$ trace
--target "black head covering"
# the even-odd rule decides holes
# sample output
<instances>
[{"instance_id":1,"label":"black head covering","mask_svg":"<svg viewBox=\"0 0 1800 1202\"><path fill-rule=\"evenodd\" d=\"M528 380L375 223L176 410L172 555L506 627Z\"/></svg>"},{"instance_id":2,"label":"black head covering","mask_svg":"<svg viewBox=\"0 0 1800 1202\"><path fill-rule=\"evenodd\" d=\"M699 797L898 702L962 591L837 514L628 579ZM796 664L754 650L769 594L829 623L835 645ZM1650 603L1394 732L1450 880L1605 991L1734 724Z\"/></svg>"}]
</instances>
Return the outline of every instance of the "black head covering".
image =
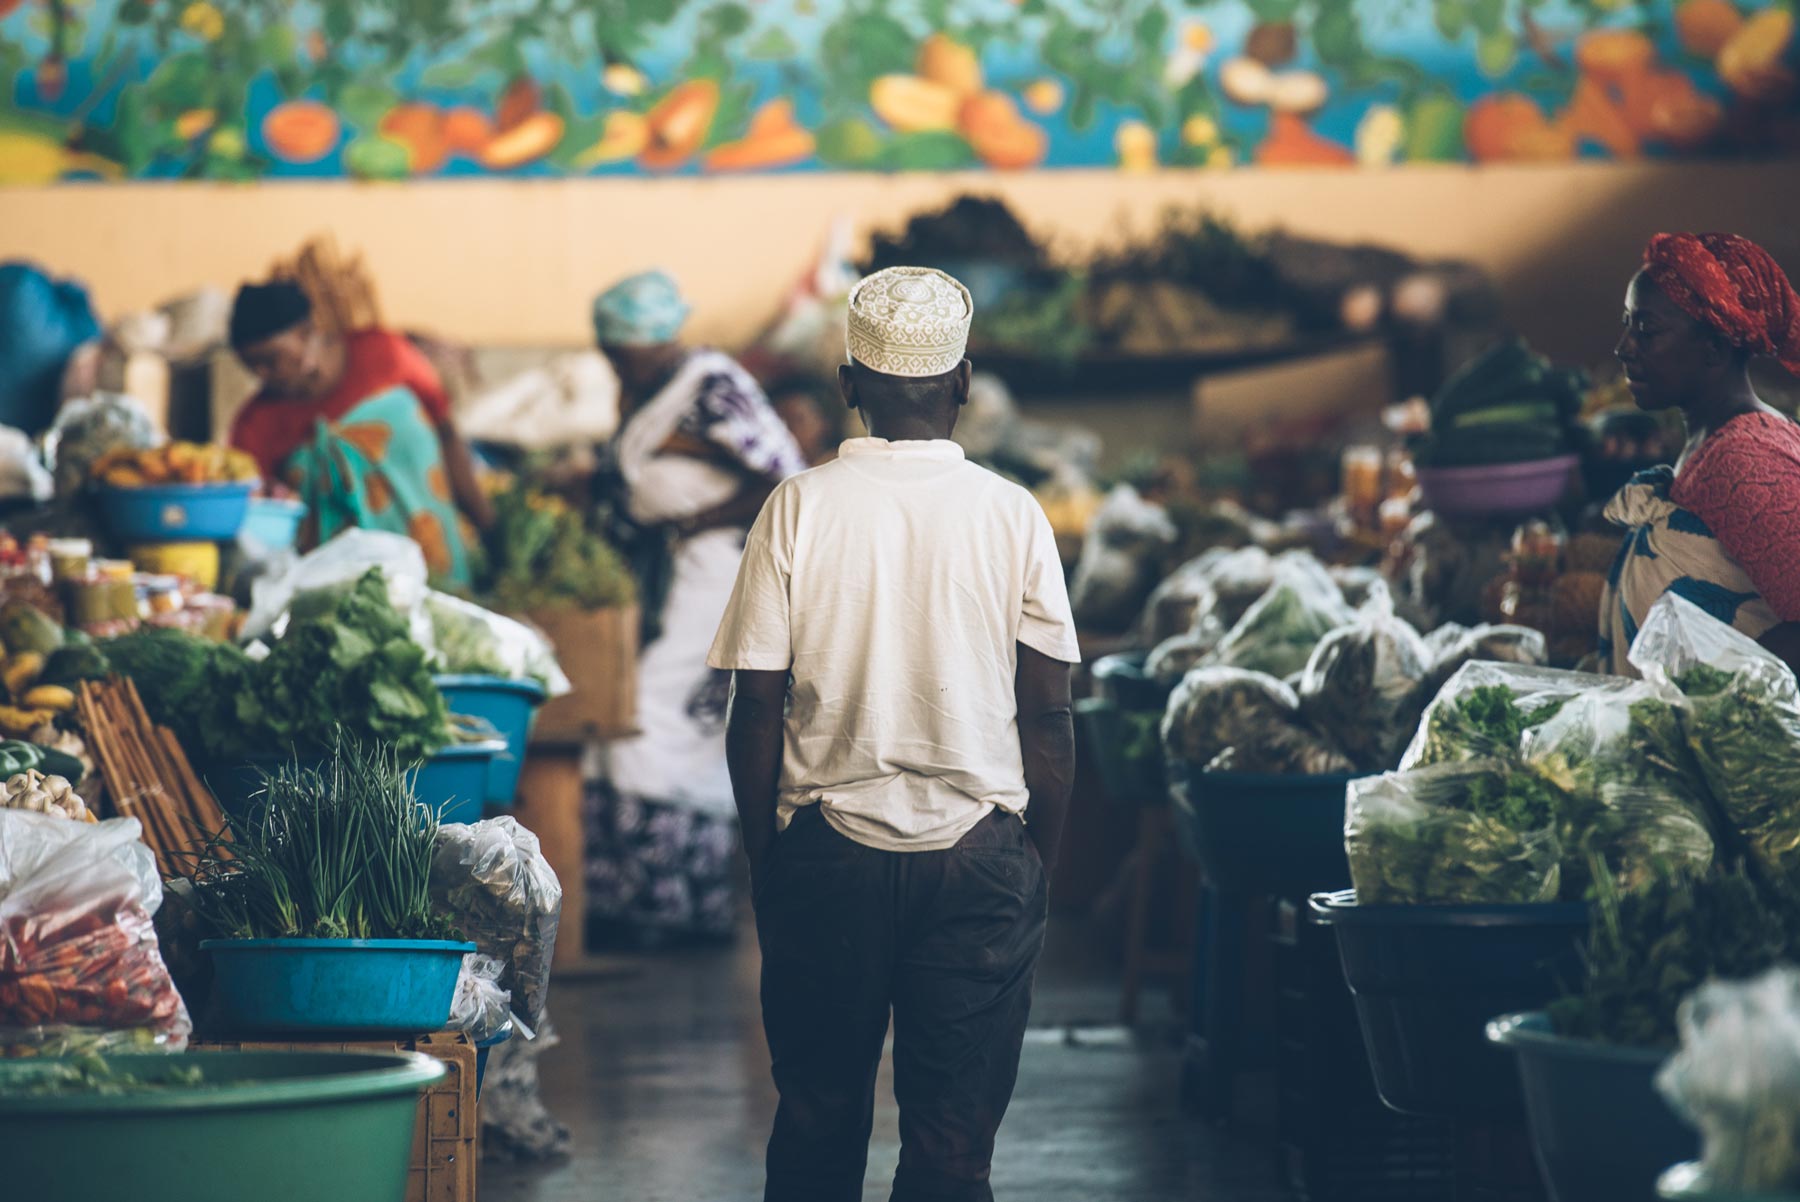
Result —
<instances>
[{"instance_id":1,"label":"black head covering","mask_svg":"<svg viewBox=\"0 0 1800 1202\"><path fill-rule=\"evenodd\" d=\"M240 350L266 340L298 325L311 315L312 306L304 291L297 285L288 281L275 281L263 284L244 284L236 293L230 320L229 335L232 348Z\"/></svg>"}]
</instances>

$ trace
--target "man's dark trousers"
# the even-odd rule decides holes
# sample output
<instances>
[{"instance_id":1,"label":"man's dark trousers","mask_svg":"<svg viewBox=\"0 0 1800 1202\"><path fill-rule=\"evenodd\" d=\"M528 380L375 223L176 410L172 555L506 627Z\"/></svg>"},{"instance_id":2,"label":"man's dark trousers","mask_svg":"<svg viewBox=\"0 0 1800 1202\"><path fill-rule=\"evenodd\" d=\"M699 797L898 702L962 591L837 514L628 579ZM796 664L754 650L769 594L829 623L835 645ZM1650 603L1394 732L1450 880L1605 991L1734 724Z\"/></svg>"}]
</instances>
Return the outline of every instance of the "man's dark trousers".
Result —
<instances>
[{"instance_id":1,"label":"man's dark trousers","mask_svg":"<svg viewBox=\"0 0 1800 1202\"><path fill-rule=\"evenodd\" d=\"M861 1202L876 1082L891 1010L894 1022L894 1089L900 1112L901 1156L892 1196L894 1202L992 1202L989 1174L994 1140L1014 1088L1046 913L1047 886L1041 861L1019 818L996 810L947 851L887 852L865 846L836 833L816 807L806 807L777 838L757 887L756 909L763 964L761 999L780 1102L768 1151L765 1202Z\"/></svg>"}]
</instances>

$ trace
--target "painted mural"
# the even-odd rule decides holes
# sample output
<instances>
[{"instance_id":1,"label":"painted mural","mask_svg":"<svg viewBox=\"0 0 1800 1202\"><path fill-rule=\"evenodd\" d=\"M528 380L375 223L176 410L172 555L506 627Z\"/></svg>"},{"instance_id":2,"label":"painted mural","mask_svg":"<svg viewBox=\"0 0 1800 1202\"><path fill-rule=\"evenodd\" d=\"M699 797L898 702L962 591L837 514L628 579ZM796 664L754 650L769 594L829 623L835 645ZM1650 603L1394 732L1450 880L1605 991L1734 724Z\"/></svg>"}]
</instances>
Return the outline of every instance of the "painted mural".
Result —
<instances>
[{"instance_id":1,"label":"painted mural","mask_svg":"<svg viewBox=\"0 0 1800 1202\"><path fill-rule=\"evenodd\" d=\"M1783 0L953 0L0 0L0 184L129 179L269 180L298 177L405 178L854 170L1335 166L1789 153L1796 150L1794 13Z\"/></svg>"}]
</instances>

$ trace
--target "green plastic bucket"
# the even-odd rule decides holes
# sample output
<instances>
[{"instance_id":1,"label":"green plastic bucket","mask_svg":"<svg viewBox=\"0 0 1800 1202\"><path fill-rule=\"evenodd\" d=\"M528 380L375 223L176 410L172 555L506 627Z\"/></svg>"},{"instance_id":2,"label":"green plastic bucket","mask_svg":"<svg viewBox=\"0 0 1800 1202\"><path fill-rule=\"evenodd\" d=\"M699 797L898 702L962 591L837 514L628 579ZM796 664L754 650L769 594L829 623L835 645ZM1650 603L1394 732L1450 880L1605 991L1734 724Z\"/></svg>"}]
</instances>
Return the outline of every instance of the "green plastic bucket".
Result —
<instances>
[{"instance_id":1,"label":"green plastic bucket","mask_svg":"<svg viewBox=\"0 0 1800 1202\"><path fill-rule=\"evenodd\" d=\"M146 1055L107 1057L107 1064L146 1081L161 1080L175 1066L201 1068L205 1085L112 1096L91 1093L39 1096L22 1092L57 1062L50 1060L0 1061L0 1165L9 1199L176 1202L402 1202L406 1195L418 1093L445 1074L443 1063L423 1055L320 1052L198 1052L180 1056Z\"/></svg>"},{"instance_id":2,"label":"green plastic bucket","mask_svg":"<svg viewBox=\"0 0 1800 1202\"><path fill-rule=\"evenodd\" d=\"M1671 1110L1654 1087L1654 1077L1669 1054L1664 1050L1626 1047L1557 1035L1542 1011L1505 1016L1487 1024L1488 1040L1515 1052L1537 1158L1556 1202L1652 1202L1659 1174L1673 1156L1691 1155L1698 1151L1698 1137Z\"/></svg>"}]
</instances>

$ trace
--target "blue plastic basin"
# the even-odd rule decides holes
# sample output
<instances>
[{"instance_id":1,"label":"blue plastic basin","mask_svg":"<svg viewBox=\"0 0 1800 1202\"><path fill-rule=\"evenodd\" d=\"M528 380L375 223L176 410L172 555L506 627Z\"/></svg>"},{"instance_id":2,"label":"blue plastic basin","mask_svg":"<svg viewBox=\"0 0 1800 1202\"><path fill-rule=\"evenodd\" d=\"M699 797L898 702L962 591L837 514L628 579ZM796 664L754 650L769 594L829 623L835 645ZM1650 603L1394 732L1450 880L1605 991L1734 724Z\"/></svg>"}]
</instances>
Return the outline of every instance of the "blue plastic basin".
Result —
<instances>
[{"instance_id":1,"label":"blue plastic basin","mask_svg":"<svg viewBox=\"0 0 1800 1202\"><path fill-rule=\"evenodd\" d=\"M162 485L133 488L101 488L99 498L105 522L116 538L123 542L220 541L235 539L244 523L254 485L245 483L193 485Z\"/></svg>"},{"instance_id":2,"label":"blue plastic basin","mask_svg":"<svg viewBox=\"0 0 1800 1202\"><path fill-rule=\"evenodd\" d=\"M491 1050L495 1047L510 1040L515 1033L513 1023L509 1021L500 1031L486 1039L477 1042L476 1075L476 1087L478 1098L480 1092Z\"/></svg>"},{"instance_id":3,"label":"blue plastic basin","mask_svg":"<svg viewBox=\"0 0 1800 1202\"><path fill-rule=\"evenodd\" d=\"M1700 1145L1696 1134L1671 1111L1654 1086L1654 1077L1669 1053L1663 1049L1626 1047L1557 1035L1544 1013L1534 1012L1497 1018L1486 1027L1488 1040L1515 1052L1537 1158L1556 1202L1653 1202L1659 1175L1673 1159L1695 1156Z\"/></svg>"},{"instance_id":4,"label":"blue plastic basin","mask_svg":"<svg viewBox=\"0 0 1800 1202\"><path fill-rule=\"evenodd\" d=\"M1104 656L1095 661L1092 671L1099 695L1112 700L1123 710L1163 712L1174 685L1163 685L1145 672L1149 652L1135 651Z\"/></svg>"},{"instance_id":5,"label":"blue plastic basin","mask_svg":"<svg viewBox=\"0 0 1800 1202\"><path fill-rule=\"evenodd\" d=\"M1497 905L1358 905L1353 890L1312 896L1311 904L1316 920L1333 927L1379 1093L1389 1107L1404 1114L1482 1119L1517 1119L1524 1109L1516 1068L1483 1035L1493 1015L1541 1008L1581 976L1581 949L1588 930L1588 909L1580 903Z\"/></svg>"},{"instance_id":6,"label":"blue plastic basin","mask_svg":"<svg viewBox=\"0 0 1800 1202\"><path fill-rule=\"evenodd\" d=\"M463 955L476 950L474 943L434 940L283 939L203 940L200 947L212 955L215 970L212 997L222 1024L242 1035L292 1035L361 1034L404 1037L442 1030L448 1022Z\"/></svg>"},{"instance_id":7,"label":"blue plastic basin","mask_svg":"<svg viewBox=\"0 0 1800 1202\"><path fill-rule=\"evenodd\" d=\"M481 820L489 790L490 769L493 761L507 753L507 741L498 738L471 743L450 745L439 750L418 768L412 782L415 795L421 803L439 812L442 823L473 823Z\"/></svg>"},{"instance_id":8,"label":"blue plastic basin","mask_svg":"<svg viewBox=\"0 0 1800 1202\"><path fill-rule=\"evenodd\" d=\"M252 539L267 551L279 551L294 548L308 508L302 501L275 498L255 497L249 501L245 518L240 533Z\"/></svg>"},{"instance_id":9,"label":"blue plastic basin","mask_svg":"<svg viewBox=\"0 0 1800 1202\"><path fill-rule=\"evenodd\" d=\"M535 681L520 681L484 675L442 675L434 679L453 713L481 718L494 726L506 741L506 751L493 759L488 776L486 802L493 807L508 808L513 804L527 748L530 729L538 708L547 698L546 690Z\"/></svg>"},{"instance_id":10,"label":"blue plastic basin","mask_svg":"<svg viewBox=\"0 0 1800 1202\"><path fill-rule=\"evenodd\" d=\"M506 755L507 742L497 739L447 746L408 774L407 781L419 802L434 810L442 806L440 822L472 823L482 818L491 761ZM247 815L264 786L264 776L295 760L290 756L268 756L204 765L199 774L226 813L233 816ZM302 768L322 768L329 762L327 755L302 756L298 762Z\"/></svg>"}]
</instances>

